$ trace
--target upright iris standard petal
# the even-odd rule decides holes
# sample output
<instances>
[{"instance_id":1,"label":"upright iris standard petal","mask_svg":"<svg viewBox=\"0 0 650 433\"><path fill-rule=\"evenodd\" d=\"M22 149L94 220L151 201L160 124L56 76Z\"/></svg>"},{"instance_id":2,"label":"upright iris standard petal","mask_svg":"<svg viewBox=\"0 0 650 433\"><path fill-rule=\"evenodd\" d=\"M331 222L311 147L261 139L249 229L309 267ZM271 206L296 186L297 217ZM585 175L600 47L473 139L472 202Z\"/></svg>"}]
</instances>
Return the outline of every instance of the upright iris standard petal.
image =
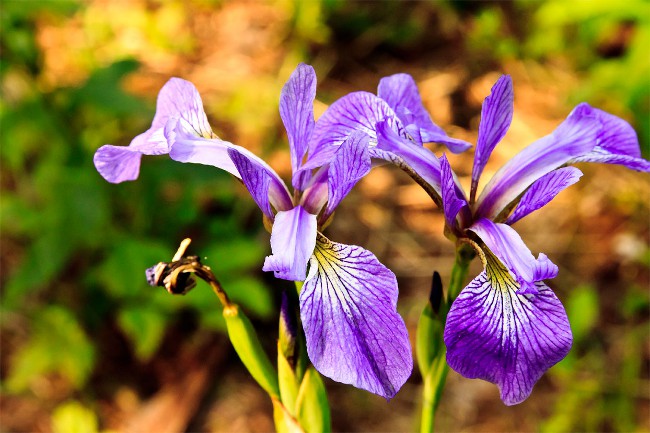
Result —
<instances>
[{"instance_id":1,"label":"upright iris standard petal","mask_svg":"<svg viewBox=\"0 0 650 433\"><path fill-rule=\"evenodd\" d=\"M208 137L213 136L210 126L204 113L200 96L193 84L180 78L172 78L163 86L158 96L156 113L151 126L147 131L134 138L128 147L122 146L104 145L97 150L94 156L94 163L99 173L108 181L112 183L134 180L138 177L141 155L159 155L169 153L170 144L163 132L167 124L172 118L176 122L181 121L198 135Z\"/></svg>"},{"instance_id":2,"label":"upright iris standard petal","mask_svg":"<svg viewBox=\"0 0 650 433\"><path fill-rule=\"evenodd\" d=\"M444 153L440 159L441 171L441 185L443 210L448 227L453 230L457 230L458 226L456 218L461 209L468 207L466 200L455 179L454 174Z\"/></svg>"},{"instance_id":3,"label":"upright iris standard petal","mask_svg":"<svg viewBox=\"0 0 650 433\"><path fill-rule=\"evenodd\" d=\"M411 374L413 362L407 331L404 322L396 311L398 290L396 278L392 272L380 263L372 253L359 247L333 243L320 234L310 265L310 272L300 294L300 309L309 358L320 373L338 382L350 384L382 396L388 399L393 397Z\"/></svg>"},{"instance_id":4,"label":"upright iris standard petal","mask_svg":"<svg viewBox=\"0 0 650 433\"><path fill-rule=\"evenodd\" d=\"M375 124L380 121L386 121L390 127L400 135L406 137L403 125L394 112L385 101L368 92L353 92L334 102L319 119L315 126L311 142L309 146L309 156L308 165L313 168L323 165L329 162L338 148L354 130L366 133L370 138L372 142L376 143L376 137Z\"/></svg>"},{"instance_id":5,"label":"upright iris standard petal","mask_svg":"<svg viewBox=\"0 0 650 433\"><path fill-rule=\"evenodd\" d=\"M351 134L349 137L340 147L329 166L328 173L328 203L325 211L326 217L331 215L340 202L350 191L358 181L370 171L371 167L371 163L368 148L369 137L363 133L358 131Z\"/></svg>"},{"instance_id":6,"label":"upright iris standard petal","mask_svg":"<svg viewBox=\"0 0 650 433\"><path fill-rule=\"evenodd\" d=\"M532 184L526 191L521 198L514 211L508 218L505 223L510 225L534 211L539 209L547 204L560 192L578 181L582 175L581 171L574 167L564 167L553 171L543 176Z\"/></svg>"},{"instance_id":7,"label":"upright iris standard petal","mask_svg":"<svg viewBox=\"0 0 650 433\"><path fill-rule=\"evenodd\" d=\"M416 83L410 75L402 73L380 79L377 96L386 101L399 117L408 130L411 125L417 127L417 133L412 133L414 138L418 137L420 142L433 142L445 144L454 153L460 153L470 148L471 144L461 140L451 138L438 126L434 123L423 105Z\"/></svg>"},{"instance_id":8,"label":"upright iris standard petal","mask_svg":"<svg viewBox=\"0 0 650 433\"><path fill-rule=\"evenodd\" d=\"M483 102L477 142L472 173L471 190L471 200L473 201L480 176L493 150L505 135L510 126L512 120L514 96L511 76L505 75L500 77L492 88L491 93Z\"/></svg>"},{"instance_id":9,"label":"upright iris standard petal","mask_svg":"<svg viewBox=\"0 0 650 433\"><path fill-rule=\"evenodd\" d=\"M650 162L641 157L640 147L636 133L630 124L618 117L601 110L591 107L584 102L580 107L589 111L601 121L602 126L600 134L598 136L598 145L590 152L584 155L574 158L571 162L591 162L606 163L622 165L634 170L646 172L650 172Z\"/></svg>"},{"instance_id":10,"label":"upright iris standard petal","mask_svg":"<svg viewBox=\"0 0 650 433\"><path fill-rule=\"evenodd\" d=\"M316 77L313 67L300 63L283 88L280 99L280 114L287 132L291 153L291 159L294 176L292 183L295 189L303 190L308 179L309 171L304 171L296 174L301 165L311 137L314 127L313 104L316 92Z\"/></svg>"},{"instance_id":11,"label":"upright iris standard petal","mask_svg":"<svg viewBox=\"0 0 650 433\"><path fill-rule=\"evenodd\" d=\"M316 245L317 225L317 216L306 211L302 206L297 206L289 211L281 211L276 214L272 229L271 240L272 255L267 257L263 267L263 271L273 271L276 277L293 281L305 281L307 265Z\"/></svg>"},{"instance_id":12,"label":"upright iris standard petal","mask_svg":"<svg viewBox=\"0 0 650 433\"><path fill-rule=\"evenodd\" d=\"M491 277L484 271L464 289L452 305L448 314L443 338L447 349L447 361L450 367L465 377L483 379L498 385L503 402L508 405L518 404L529 396L533 387L545 371L564 358L570 350L572 343L571 330L565 310L551 289L541 282L536 283L536 295L517 294L516 284L502 271L502 278Z\"/></svg>"},{"instance_id":13,"label":"upright iris standard petal","mask_svg":"<svg viewBox=\"0 0 650 433\"><path fill-rule=\"evenodd\" d=\"M530 145L512 158L494 175L483 191L477 202L476 215L493 219L535 181L547 173L559 167L577 157L591 151L596 145L601 126L600 122L590 111L578 106L555 131Z\"/></svg>"},{"instance_id":14,"label":"upright iris standard petal","mask_svg":"<svg viewBox=\"0 0 650 433\"><path fill-rule=\"evenodd\" d=\"M275 215L271 206L278 210L288 210L292 208L291 198L288 194L284 185L278 179L277 174L273 171L262 165L258 164L256 160L249 158L235 149L229 148L228 154L240 175L242 180L256 203L262 211L272 221Z\"/></svg>"}]
</instances>

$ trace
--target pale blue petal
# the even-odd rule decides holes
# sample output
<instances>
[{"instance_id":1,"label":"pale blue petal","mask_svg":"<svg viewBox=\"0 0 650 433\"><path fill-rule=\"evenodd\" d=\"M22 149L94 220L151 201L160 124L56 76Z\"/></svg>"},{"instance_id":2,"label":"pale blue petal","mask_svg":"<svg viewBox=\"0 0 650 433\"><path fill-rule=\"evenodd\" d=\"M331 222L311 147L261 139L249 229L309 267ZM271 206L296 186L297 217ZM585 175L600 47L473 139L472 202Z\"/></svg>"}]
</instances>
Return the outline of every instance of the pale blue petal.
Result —
<instances>
[{"instance_id":1,"label":"pale blue petal","mask_svg":"<svg viewBox=\"0 0 650 433\"><path fill-rule=\"evenodd\" d=\"M320 235L310 265L309 275L300 294L300 306L301 318L305 332L308 355L316 369L322 374L338 382L353 385L389 399L395 395L411 374L413 362L406 326L396 310L398 291L397 282L393 273L379 262L372 253L359 247L334 243Z\"/></svg>"},{"instance_id":2,"label":"pale blue petal","mask_svg":"<svg viewBox=\"0 0 650 433\"><path fill-rule=\"evenodd\" d=\"M277 278L295 281L305 281L307 265L316 245L317 225L317 216L309 213L301 206L297 206L291 210L278 212L275 217L272 229L271 240L272 255L267 257L263 267L263 271L273 271Z\"/></svg>"}]
</instances>

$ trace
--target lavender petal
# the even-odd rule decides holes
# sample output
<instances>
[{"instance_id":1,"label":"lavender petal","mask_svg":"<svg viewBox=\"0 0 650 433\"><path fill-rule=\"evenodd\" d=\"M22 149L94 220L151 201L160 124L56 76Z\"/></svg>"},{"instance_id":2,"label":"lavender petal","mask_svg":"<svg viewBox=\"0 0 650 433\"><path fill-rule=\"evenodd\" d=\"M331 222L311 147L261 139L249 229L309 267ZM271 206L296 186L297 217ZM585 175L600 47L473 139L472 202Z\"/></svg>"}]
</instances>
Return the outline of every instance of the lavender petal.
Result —
<instances>
[{"instance_id":1,"label":"lavender petal","mask_svg":"<svg viewBox=\"0 0 650 433\"><path fill-rule=\"evenodd\" d=\"M317 226L317 216L309 213L301 206L297 206L289 211L281 211L276 214L272 229L271 240L272 255L266 257L263 269L265 271L274 271L275 277L293 281L305 281L307 266L316 244Z\"/></svg>"},{"instance_id":2,"label":"lavender petal","mask_svg":"<svg viewBox=\"0 0 650 433\"><path fill-rule=\"evenodd\" d=\"M532 184L523 195L514 211L508 218L505 223L510 225L536 210L537 210L549 203L555 196L565 189L578 181L582 175L581 171L574 167L564 167L553 171L543 176Z\"/></svg>"},{"instance_id":3,"label":"lavender petal","mask_svg":"<svg viewBox=\"0 0 650 433\"><path fill-rule=\"evenodd\" d=\"M502 75L492 88L491 93L483 102L479 127L478 138L474 159L471 184L472 196L474 196L482 172L495 146L499 143L506 133L510 126L512 120L514 96L512 81L509 75Z\"/></svg>"},{"instance_id":4,"label":"lavender petal","mask_svg":"<svg viewBox=\"0 0 650 433\"><path fill-rule=\"evenodd\" d=\"M440 159L441 171L441 193L444 214L448 227L455 231L458 227L456 219L459 212L462 208L468 207L468 204L454 177L454 174L444 153Z\"/></svg>"},{"instance_id":5,"label":"lavender petal","mask_svg":"<svg viewBox=\"0 0 650 433\"><path fill-rule=\"evenodd\" d=\"M300 294L300 309L309 358L320 373L336 381L353 385L389 399L393 397L411 374L413 362L406 326L396 310L398 290L396 278L392 272L380 263L372 253L359 247L334 243L320 235L310 263L309 275Z\"/></svg>"}]
</instances>

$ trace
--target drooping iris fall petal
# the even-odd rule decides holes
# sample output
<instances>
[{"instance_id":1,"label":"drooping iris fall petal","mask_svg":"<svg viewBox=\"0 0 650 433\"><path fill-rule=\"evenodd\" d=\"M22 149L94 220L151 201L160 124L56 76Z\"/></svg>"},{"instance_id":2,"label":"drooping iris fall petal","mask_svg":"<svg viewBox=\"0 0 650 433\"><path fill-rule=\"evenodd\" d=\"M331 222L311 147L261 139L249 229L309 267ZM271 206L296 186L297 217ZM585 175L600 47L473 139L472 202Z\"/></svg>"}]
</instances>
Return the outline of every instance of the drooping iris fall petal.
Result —
<instances>
[{"instance_id":1,"label":"drooping iris fall petal","mask_svg":"<svg viewBox=\"0 0 650 433\"><path fill-rule=\"evenodd\" d=\"M320 373L338 382L350 384L390 399L394 396L411 374L413 362L407 331L404 322L396 311L398 290L395 275L379 262L373 254L363 248L334 243L320 235L310 265L310 272L300 294L300 309L309 358Z\"/></svg>"}]
</instances>

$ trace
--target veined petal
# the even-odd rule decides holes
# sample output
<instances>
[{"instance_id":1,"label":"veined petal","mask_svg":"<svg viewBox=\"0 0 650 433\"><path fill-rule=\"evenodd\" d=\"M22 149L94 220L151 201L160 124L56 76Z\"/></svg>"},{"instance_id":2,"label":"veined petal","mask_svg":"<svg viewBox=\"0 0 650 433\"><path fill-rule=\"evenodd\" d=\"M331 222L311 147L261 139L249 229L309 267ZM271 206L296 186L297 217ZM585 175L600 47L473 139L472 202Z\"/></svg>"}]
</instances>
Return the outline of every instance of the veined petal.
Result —
<instances>
[{"instance_id":1,"label":"veined petal","mask_svg":"<svg viewBox=\"0 0 650 433\"><path fill-rule=\"evenodd\" d=\"M333 243L320 234L310 264L310 272L300 294L300 309L309 358L320 373L336 381L353 385L389 399L393 397L411 374L413 362L406 326L396 310L398 290L396 278L392 272L380 263L372 253L359 247Z\"/></svg>"},{"instance_id":2,"label":"veined petal","mask_svg":"<svg viewBox=\"0 0 650 433\"><path fill-rule=\"evenodd\" d=\"M272 170L243 154L238 150L230 147L227 151L242 180L256 203L267 217L272 220L274 219L274 214L271 206L280 211L292 209L292 205L291 198L286 191L286 187L279 179L278 175Z\"/></svg>"},{"instance_id":3,"label":"veined petal","mask_svg":"<svg viewBox=\"0 0 650 433\"><path fill-rule=\"evenodd\" d=\"M408 74L400 73L381 79L378 88L378 97L386 101L399 117L404 125L414 125L418 130L409 133L423 142L433 142L445 144L454 153L459 153L468 149L472 145L464 141L448 137L442 128L435 124L424 107L416 84L413 78Z\"/></svg>"},{"instance_id":4,"label":"veined petal","mask_svg":"<svg viewBox=\"0 0 650 433\"><path fill-rule=\"evenodd\" d=\"M443 209L447 225L453 230L457 230L458 226L456 218L460 210L465 207L468 207L468 204L454 177L454 174L444 153L440 159L441 171L441 179L442 199Z\"/></svg>"},{"instance_id":5,"label":"veined petal","mask_svg":"<svg viewBox=\"0 0 650 433\"><path fill-rule=\"evenodd\" d=\"M352 133L348 138L339 148L329 166L328 175L328 203L325 211L327 216L331 215L340 202L350 191L358 181L370 171L371 163L368 148L369 137L363 132L358 131Z\"/></svg>"},{"instance_id":6,"label":"veined petal","mask_svg":"<svg viewBox=\"0 0 650 433\"><path fill-rule=\"evenodd\" d=\"M600 122L590 110L578 106L555 131L530 145L512 158L497 172L486 186L478 200L475 214L479 216L494 219L505 208L539 178L577 157L589 152L597 145L597 138L601 128Z\"/></svg>"},{"instance_id":7,"label":"veined petal","mask_svg":"<svg viewBox=\"0 0 650 433\"><path fill-rule=\"evenodd\" d=\"M97 170L106 180L112 183L134 180L138 177L141 155L159 155L169 153L170 145L164 132L167 123L173 119L175 123L181 121L199 135L209 137L213 136L212 132L202 107L202 102L198 92L192 83L178 78L172 78L163 86L158 95L156 112L150 128L133 139L128 147L122 146L105 145L98 149L93 158Z\"/></svg>"},{"instance_id":8,"label":"veined petal","mask_svg":"<svg viewBox=\"0 0 650 433\"><path fill-rule=\"evenodd\" d=\"M497 224L485 218L480 218L468 229L477 234L489 250L485 254L490 268L498 268L498 263L491 263L489 254L493 254L498 262L502 263L511 274L518 287L518 293L536 293L534 284L537 280L539 264L516 231L511 227L505 224ZM546 268L555 264L545 264ZM547 257L543 256L544 260L550 262ZM544 278L553 278L546 274ZM557 266L554 276L557 274Z\"/></svg>"},{"instance_id":9,"label":"veined petal","mask_svg":"<svg viewBox=\"0 0 650 433\"><path fill-rule=\"evenodd\" d=\"M370 137L371 143L376 143L376 136L375 125L380 121L386 121L390 127L400 135L405 135L404 128L394 111L388 105L385 101L368 92L353 92L334 102L319 119L315 125L314 132L309 147L308 163L313 167L323 165L329 162L334 155L338 146L344 142L350 133L356 130L364 132ZM314 164L313 159L319 162Z\"/></svg>"},{"instance_id":10,"label":"veined petal","mask_svg":"<svg viewBox=\"0 0 650 433\"><path fill-rule=\"evenodd\" d=\"M582 175L581 171L574 167L564 167L553 171L543 176L532 184L523 195L514 211L508 218L505 223L510 225L536 210L544 206L563 190L577 182Z\"/></svg>"},{"instance_id":11,"label":"veined petal","mask_svg":"<svg viewBox=\"0 0 650 433\"><path fill-rule=\"evenodd\" d=\"M601 110L591 107L588 104L584 103L579 105L594 114L601 122L602 126L598 139L598 145L590 152L584 155L574 158L569 162L590 162L605 163L621 165L634 170L646 172L650 172L650 162L642 158L638 139L635 131L629 123L618 117Z\"/></svg>"},{"instance_id":12,"label":"veined petal","mask_svg":"<svg viewBox=\"0 0 650 433\"><path fill-rule=\"evenodd\" d=\"M300 63L283 88L280 99L280 114L287 132L291 153L291 158L293 173L297 172L301 164L314 128L313 104L316 92L316 76L313 67ZM309 176L309 171L304 171L300 174L295 175L292 181L294 188L303 191Z\"/></svg>"},{"instance_id":13,"label":"veined petal","mask_svg":"<svg viewBox=\"0 0 650 433\"><path fill-rule=\"evenodd\" d=\"M377 125L377 137L378 143L377 148L382 151L394 154L402 158L408 165L415 172L430 185L439 195L441 190L440 163L438 159L432 151L409 140L400 136L385 122L379 122ZM374 153L373 156L381 156L381 153Z\"/></svg>"},{"instance_id":14,"label":"veined petal","mask_svg":"<svg viewBox=\"0 0 650 433\"><path fill-rule=\"evenodd\" d=\"M265 271L274 271L275 277L295 281L305 281L307 265L316 245L317 225L317 216L309 213L301 206L297 206L289 211L281 211L276 214L272 229L271 240L272 255L266 257L263 269Z\"/></svg>"},{"instance_id":15,"label":"veined petal","mask_svg":"<svg viewBox=\"0 0 650 433\"><path fill-rule=\"evenodd\" d=\"M495 146L499 143L506 133L510 126L512 120L514 96L513 90L512 81L509 75L502 75L492 88L491 93L483 102L477 142L472 173L471 192L473 198L475 195L477 186L482 172Z\"/></svg>"},{"instance_id":16,"label":"veined petal","mask_svg":"<svg viewBox=\"0 0 650 433\"><path fill-rule=\"evenodd\" d=\"M564 358L570 350L572 343L571 330L566 313L561 303L549 287L540 282L536 283L536 295L517 294L516 286L507 277L507 273L501 278L489 278L485 270L467 286L453 303L448 314L443 338L447 349L447 361L451 368L467 378L479 378L496 384L500 388L501 398L506 405L518 404L529 396L535 384L545 371Z\"/></svg>"}]
</instances>

